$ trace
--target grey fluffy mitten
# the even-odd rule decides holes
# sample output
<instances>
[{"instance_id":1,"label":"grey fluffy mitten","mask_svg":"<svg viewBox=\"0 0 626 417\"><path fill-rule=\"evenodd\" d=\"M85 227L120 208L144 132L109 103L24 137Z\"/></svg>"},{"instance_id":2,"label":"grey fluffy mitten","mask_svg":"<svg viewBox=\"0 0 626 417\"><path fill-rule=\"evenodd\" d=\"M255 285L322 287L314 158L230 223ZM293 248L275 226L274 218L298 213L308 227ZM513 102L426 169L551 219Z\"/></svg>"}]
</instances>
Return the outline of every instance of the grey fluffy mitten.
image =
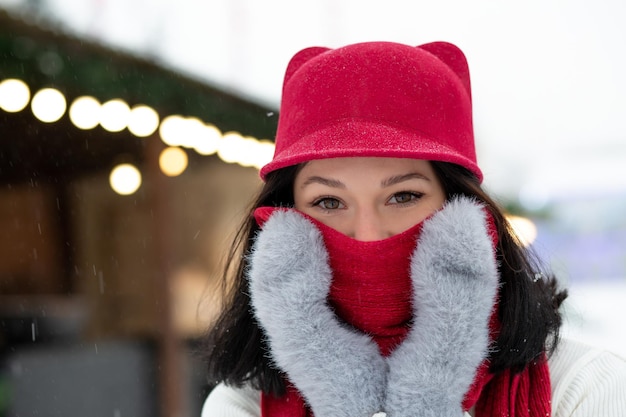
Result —
<instances>
[{"instance_id":1,"label":"grey fluffy mitten","mask_svg":"<svg viewBox=\"0 0 626 417\"><path fill-rule=\"evenodd\" d=\"M382 409L387 370L385 361L380 355L376 344L370 337L342 324L327 303L332 276L328 261L328 255L320 232L310 221L294 211L275 211L257 236L250 258L249 278L252 304L255 315L267 335L273 360L286 374L307 401L316 417L369 417Z\"/></svg>"},{"instance_id":2,"label":"grey fluffy mitten","mask_svg":"<svg viewBox=\"0 0 626 417\"><path fill-rule=\"evenodd\" d=\"M388 385L384 409L389 417L458 417L463 415L461 402L473 381L477 369L489 352L489 320L498 288L498 275L492 241L488 233L486 215L481 205L467 198L459 198L448 203L445 207L425 222L411 262L411 276L413 287L413 297L414 321L407 337L386 360L389 366Z\"/></svg>"}]
</instances>

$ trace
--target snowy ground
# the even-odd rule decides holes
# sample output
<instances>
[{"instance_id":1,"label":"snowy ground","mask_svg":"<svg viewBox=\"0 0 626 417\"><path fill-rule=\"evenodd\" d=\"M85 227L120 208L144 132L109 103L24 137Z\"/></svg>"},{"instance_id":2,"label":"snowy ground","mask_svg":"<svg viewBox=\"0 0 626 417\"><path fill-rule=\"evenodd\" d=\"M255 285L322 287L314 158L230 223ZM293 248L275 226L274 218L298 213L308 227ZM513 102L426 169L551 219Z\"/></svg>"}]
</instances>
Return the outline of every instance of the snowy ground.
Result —
<instances>
[{"instance_id":1,"label":"snowy ground","mask_svg":"<svg viewBox=\"0 0 626 417\"><path fill-rule=\"evenodd\" d=\"M572 285L569 290L570 295L565 304L565 321L562 336L584 341L592 345L606 348L626 358L626 279L617 282L611 281Z\"/></svg>"}]
</instances>

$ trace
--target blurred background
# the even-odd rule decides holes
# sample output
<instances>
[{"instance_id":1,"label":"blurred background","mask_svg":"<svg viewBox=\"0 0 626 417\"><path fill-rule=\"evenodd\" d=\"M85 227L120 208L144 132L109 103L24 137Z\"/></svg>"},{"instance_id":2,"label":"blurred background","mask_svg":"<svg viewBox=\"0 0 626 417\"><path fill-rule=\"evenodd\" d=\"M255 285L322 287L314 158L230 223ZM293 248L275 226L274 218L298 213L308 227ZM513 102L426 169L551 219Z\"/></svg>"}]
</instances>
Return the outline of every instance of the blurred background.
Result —
<instances>
[{"instance_id":1,"label":"blurred background","mask_svg":"<svg viewBox=\"0 0 626 417\"><path fill-rule=\"evenodd\" d=\"M472 78L478 155L487 188L511 212L511 221L571 291L565 306L565 335L626 355L626 126L626 26L626 4L617 0L581 1L534 0L518 2L320 0L316 2L232 0L195 1L191 0L0 0L0 416L198 416L203 399L212 386L204 374L199 337L219 308L218 279L223 252L259 183L257 169L271 158L283 72L293 53L312 45L335 47L359 41L384 40L417 44L443 39L458 44L468 56Z\"/></svg>"}]
</instances>

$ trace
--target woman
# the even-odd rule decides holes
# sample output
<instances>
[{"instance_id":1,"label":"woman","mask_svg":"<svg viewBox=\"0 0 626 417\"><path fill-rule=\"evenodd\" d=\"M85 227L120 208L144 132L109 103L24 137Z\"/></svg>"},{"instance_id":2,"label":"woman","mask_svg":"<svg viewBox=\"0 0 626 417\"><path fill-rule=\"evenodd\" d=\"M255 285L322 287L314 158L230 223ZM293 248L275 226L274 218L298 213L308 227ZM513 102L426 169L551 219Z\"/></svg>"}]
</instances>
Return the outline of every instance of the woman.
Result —
<instances>
[{"instance_id":1,"label":"woman","mask_svg":"<svg viewBox=\"0 0 626 417\"><path fill-rule=\"evenodd\" d=\"M207 339L209 372L219 382L203 408L203 417L284 416L348 417L463 416L618 416L626 409L626 361L566 340L559 344L560 306L566 295L519 243L496 203L481 189L482 174L476 162L472 123L469 71L463 53L452 44L439 42L416 47L373 41L336 49L308 48L293 56L285 77L274 159L260 171L265 184L231 250L229 264L234 276L224 310Z\"/></svg>"}]
</instances>

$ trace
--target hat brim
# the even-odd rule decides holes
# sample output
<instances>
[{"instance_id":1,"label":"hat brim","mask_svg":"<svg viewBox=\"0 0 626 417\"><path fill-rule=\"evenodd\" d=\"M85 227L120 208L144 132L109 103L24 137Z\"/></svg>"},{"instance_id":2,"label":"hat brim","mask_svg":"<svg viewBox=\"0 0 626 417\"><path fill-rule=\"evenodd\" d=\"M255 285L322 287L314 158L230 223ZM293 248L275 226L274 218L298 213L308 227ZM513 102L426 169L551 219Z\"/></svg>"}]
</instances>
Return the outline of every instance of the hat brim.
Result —
<instances>
[{"instance_id":1,"label":"hat brim","mask_svg":"<svg viewBox=\"0 0 626 417\"><path fill-rule=\"evenodd\" d=\"M348 157L383 157L406 158L454 163L467 168L482 181L482 173L478 166L471 160L465 157L456 150L446 146L439 141L426 134L372 121L354 120L342 120L331 125L306 134L298 140L283 140L283 143L292 143L289 147L280 149L280 157L276 158L261 169L260 176L264 180L269 172L282 168L320 159ZM466 139L473 147L473 138Z\"/></svg>"}]
</instances>

